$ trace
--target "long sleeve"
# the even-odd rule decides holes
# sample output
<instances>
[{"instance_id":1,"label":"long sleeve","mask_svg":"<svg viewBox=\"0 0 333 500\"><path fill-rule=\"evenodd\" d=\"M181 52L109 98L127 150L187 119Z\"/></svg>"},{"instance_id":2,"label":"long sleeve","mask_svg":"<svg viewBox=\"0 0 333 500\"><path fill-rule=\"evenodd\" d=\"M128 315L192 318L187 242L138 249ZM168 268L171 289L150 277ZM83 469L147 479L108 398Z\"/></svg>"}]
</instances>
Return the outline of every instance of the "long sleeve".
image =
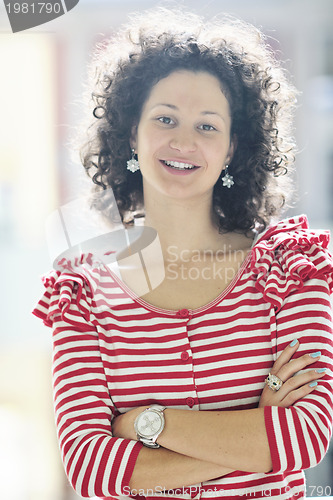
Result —
<instances>
[{"instance_id":1,"label":"long sleeve","mask_svg":"<svg viewBox=\"0 0 333 500\"><path fill-rule=\"evenodd\" d=\"M272 305L272 322L271 340L275 353L275 359L292 339L297 338L300 343L296 356L321 351L320 360L310 369L327 367L326 377L321 378L315 390L289 408L265 407L265 420L273 464L273 472L295 471L315 466L323 457L328 447L332 431L333 395L333 343L330 295L333 287L333 260L328 250L329 236L327 232L309 230L306 216L302 216L287 220L267 230L253 249L252 268L256 276L256 289L262 292L264 300Z\"/></svg>"},{"instance_id":2,"label":"long sleeve","mask_svg":"<svg viewBox=\"0 0 333 500\"><path fill-rule=\"evenodd\" d=\"M277 340L277 355L281 352L286 344L284 339L296 338L300 341L300 345L297 356L312 352L321 351L320 360L310 369L326 367L327 371L325 377L321 379L313 392L289 408L273 407L265 407L265 421L273 465L273 472L288 471L293 471L310 468L318 464L324 456L327 450L331 436L333 407L332 392L333 344L331 308L328 283L323 279L313 279L306 282L302 288L288 296L276 318Z\"/></svg>"},{"instance_id":3,"label":"long sleeve","mask_svg":"<svg viewBox=\"0 0 333 500\"><path fill-rule=\"evenodd\" d=\"M53 272L45 282L46 290L44 296L34 311L37 316L44 319L45 323L53 327L53 373L55 413L58 438L66 473L71 484L77 493L84 497L100 496L105 497L122 495L124 488L128 487L137 456L142 446L139 442L112 437L111 422L113 407L101 358L98 335L95 326L88 320L91 300L91 287L83 276L72 276Z\"/></svg>"}]
</instances>

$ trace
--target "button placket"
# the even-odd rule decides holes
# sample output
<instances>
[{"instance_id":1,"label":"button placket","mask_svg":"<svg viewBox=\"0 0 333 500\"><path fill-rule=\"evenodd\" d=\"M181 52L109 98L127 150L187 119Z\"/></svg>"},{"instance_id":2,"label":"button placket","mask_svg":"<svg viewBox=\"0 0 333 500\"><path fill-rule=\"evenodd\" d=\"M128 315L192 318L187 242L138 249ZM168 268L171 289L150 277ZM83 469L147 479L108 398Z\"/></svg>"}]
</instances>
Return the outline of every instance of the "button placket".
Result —
<instances>
[{"instance_id":1,"label":"button placket","mask_svg":"<svg viewBox=\"0 0 333 500\"><path fill-rule=\"evenodd\" d=\"M181 360L184 362L188 361L190 357L190 353L189 355L188 351L183 351L181 354Z\"/></svg>"},{"instance_id":2,"label":"button placket","mask_svg":"<svg viewBox=\"0 0 333 500\"><path fill-rule=\"evenodd\" d=\"M190 358L192 357L192 353L190 344L188 336L188 323L192 315L190 310L186 309L181 309L176 312L176 317L186 320L184 326L186 334L188 346L188 350L183 350L180 355L180 358L183 363L189 362ZM193 367L193 360L192 363L192 379L193 387L191 392L192 396L187 397L184 402L188 407L192 409L198 402L195 385Z\"/></svg>"},{"instance_id":3,"label":"button placket","mask_svg":"<svg viewBox=\"0 0 333 500\"><path fill-rule=\"evenodd\" d=\"M183 319L187 319L189 320L191 316L191 312L187 309L181 309L176 312L176 316Z\"/></svg>"},{"instance_id":4,"label":"button placket","mask_svg":"<svg viewBox=\"0 0 333 500\"><path fill-rule=\"evenodd\" d=\"M187 309L181 309L176 312L176 316L183 319L187 320L184 326L186 333L188 348L180 353L180 358L182 362L186 362L190 359L191 355L191 349L188 337L187 326L189 319L190 321L191 314L189 310Z\"/></svg>"},{"instance_id":5,"label":"button placket","mask_svg":"<svg viewBox=\"0 0 333 500\"><path fill-rule=\"evenodd\" d=\"M193 397L189 397L187 398L186 399L186 403L189 408L193 408L193 407L196 403L195 399Z\"/></svg>"}]
</instances>

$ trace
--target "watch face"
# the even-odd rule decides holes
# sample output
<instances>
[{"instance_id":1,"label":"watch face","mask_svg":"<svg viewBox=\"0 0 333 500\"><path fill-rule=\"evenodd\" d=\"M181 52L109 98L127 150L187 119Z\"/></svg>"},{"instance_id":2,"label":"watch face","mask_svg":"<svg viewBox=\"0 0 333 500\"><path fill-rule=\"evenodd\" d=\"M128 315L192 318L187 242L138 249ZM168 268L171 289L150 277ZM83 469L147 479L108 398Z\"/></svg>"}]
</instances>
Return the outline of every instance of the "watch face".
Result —
<instances>
[{"instance_id":1,"label":"watch face","mask_svg":"<svg viewBox=\"0 0 333 500\"><path fill-rule=\"evenodd\" d=\"M138 420L137 425L137 432L141 435L145 437L153 437L157 433L158 433L162 426L162 419L159 414L153 411L149 411L142 414Z\"/></svg>"}]
</instances>

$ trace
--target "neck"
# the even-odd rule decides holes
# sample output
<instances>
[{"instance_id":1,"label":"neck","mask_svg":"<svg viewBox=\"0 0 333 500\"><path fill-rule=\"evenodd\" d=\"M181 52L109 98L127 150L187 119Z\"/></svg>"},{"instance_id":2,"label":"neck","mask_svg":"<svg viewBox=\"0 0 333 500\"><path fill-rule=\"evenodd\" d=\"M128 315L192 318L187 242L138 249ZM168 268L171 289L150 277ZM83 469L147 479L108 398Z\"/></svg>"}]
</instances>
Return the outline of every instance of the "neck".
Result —
<instances>
[{"instance_id":1,"label":"neck","mask_svg":"<svg viewBox=\"0 0 333 500\"><path fill-rule=\"evenodd\" d=\"M166 257L169 253L171 246L176 253L208 250L228 252L247 248L251 246L251 239L239 233L227 233L221 234L213 220L212 202L211 197L204 198L200 200L171 200L161 197L157 200L153 200L150 196L145 202L145 208L146 214L145 225L153 228L157 231L163 252Z\"/></svg>"}]
</instances>

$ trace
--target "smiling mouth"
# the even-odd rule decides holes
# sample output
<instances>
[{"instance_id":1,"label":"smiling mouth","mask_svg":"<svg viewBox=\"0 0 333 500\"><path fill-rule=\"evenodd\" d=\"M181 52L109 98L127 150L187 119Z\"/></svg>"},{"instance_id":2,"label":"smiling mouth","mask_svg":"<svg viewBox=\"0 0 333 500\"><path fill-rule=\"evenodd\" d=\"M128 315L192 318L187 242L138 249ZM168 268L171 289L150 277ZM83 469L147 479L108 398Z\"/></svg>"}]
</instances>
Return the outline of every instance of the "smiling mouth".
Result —
<instances>
[{"instance_id":1,"label":"smiling mouth","mask_svg":"<svg viewBox=\"0 0 333 500\"><path fill-rule=\"evenodd\" d=\"M176 170L192 170L200 168L201 167L192 164L175 161L163 160L161 161L167 166L172 168Z\"/></svg>"}]
</instances>

